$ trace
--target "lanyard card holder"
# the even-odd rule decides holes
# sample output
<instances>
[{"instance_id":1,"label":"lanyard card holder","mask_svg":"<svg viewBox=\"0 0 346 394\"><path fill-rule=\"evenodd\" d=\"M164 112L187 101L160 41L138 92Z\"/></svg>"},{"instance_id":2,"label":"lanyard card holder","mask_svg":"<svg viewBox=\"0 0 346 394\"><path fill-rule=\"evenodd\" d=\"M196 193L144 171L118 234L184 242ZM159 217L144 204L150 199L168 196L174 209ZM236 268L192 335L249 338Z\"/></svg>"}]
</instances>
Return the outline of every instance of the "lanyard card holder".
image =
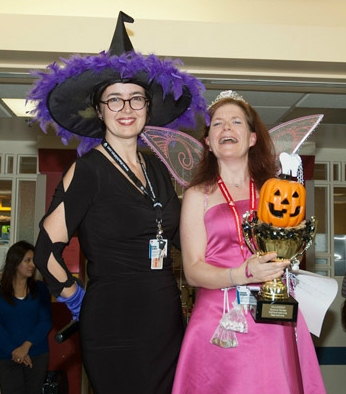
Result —
<instances>
[{"instance_id":1,"label":"lanyard card holder","mask_svg":"<svg viewBox=\"0 0 346 394\"><path fill-rule=\"evenodd\" d=\"M151 260L151 269L155 270L164 268L163 267L163 259L168 256L167 255L167 250L168 240L166 239L151 239L149 242L149 257Z\"/></svg>"}]
</instances>

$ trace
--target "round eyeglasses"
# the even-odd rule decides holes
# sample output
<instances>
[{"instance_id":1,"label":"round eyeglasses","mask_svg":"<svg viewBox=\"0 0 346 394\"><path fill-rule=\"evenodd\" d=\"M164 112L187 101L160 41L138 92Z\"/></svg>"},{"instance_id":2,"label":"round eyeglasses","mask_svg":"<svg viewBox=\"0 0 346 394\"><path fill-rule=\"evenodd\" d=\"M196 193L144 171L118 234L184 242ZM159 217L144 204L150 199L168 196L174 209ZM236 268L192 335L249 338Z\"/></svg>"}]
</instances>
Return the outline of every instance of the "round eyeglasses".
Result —
<instances>
[{"instance_id":1,"label":"round eyeglasses","mask_svg":"<svg viewBox=\"0 0 346 394\"><path fill-rule=\"evenodd\" d=\"M126 102L129 102L131 109L136 110L140 110L144 108L148 101L148 99L142 96L135 96L130 99L124 99L116 97L113 97L105 101L100 100L100 103L106 104L110 110L114 112L118 112L122 110L124 107Z\"/></svg>"}]
</instances>

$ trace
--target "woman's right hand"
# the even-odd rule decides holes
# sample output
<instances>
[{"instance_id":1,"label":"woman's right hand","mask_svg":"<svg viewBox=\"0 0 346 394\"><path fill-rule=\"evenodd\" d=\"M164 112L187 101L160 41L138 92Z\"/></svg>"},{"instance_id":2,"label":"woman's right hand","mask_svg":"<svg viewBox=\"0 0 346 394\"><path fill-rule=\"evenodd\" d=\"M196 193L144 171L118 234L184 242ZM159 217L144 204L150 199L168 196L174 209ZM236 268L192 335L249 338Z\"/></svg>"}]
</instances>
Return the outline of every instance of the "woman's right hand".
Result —
<instances>
[{"instance_id":1,"label":"woman's right hand","mask_svg":"<svg viewBox=\"0 0 346 394\"><path fill-rule=\"evenodd\" d=\"M246 284L255 283L260 283L268 281L279 278L284 274L284 270L290 265L290 260L275 261L271 261L278 257L277 256L276 252L271 252L261 256L255 254L251 256L243 263L242 268L244 271L244 273Z\"/></svg>"}]
</instances>

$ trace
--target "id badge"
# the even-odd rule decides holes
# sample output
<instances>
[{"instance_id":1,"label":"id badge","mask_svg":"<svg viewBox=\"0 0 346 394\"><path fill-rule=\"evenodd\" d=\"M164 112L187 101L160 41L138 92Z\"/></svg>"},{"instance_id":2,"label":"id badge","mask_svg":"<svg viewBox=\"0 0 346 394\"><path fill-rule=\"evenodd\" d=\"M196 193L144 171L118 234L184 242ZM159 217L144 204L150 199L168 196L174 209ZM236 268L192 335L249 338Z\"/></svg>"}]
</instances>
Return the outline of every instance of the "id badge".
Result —
<instances>
[{"instance_id":1,"label":"id badge","mask_svg":"<svg viewBox=\"0 0 346 394\"><path fill-rule=\"evenodd\" d=\"M149 242L149 257L151 260L151 269L162 269L163 267L163 261L164 257L167 257L167 249L168 243L167 239L151 239Z\"/></svg>"},{"instance_id":2,"label":"id badge","mask_svg":"<svg viewBox=\"0 0 346 394\"><path fill-rule=\"evenodd\" d=\"M238 304L240 304L244 306L247 305L256 305L256 298L252 295L251 290L254 288L250 288L247 286L237 286L237 300Z\"/></svg>"}]
</instances>

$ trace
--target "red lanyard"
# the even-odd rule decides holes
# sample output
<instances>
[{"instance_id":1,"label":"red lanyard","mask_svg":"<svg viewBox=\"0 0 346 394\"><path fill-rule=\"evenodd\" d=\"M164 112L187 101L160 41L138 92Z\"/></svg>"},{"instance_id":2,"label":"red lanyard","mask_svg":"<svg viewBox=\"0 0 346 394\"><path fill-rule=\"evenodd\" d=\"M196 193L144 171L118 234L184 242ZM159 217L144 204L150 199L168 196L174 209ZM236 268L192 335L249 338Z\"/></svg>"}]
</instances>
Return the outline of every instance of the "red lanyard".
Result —
<instances>
[{"instance_id":1,"label":"red lanyard","mask_svg":"<svg viewBox=\"0 0 346 394\"><path fill-rule=\"evenodd\" d=\"M227 201L230 208L234 216L237 230L238 240L243 257L245 260L244 249L244 240L242 230L242 225L241 218L234 202L229 192L224 183L220 175L218 180L218 184L221 191ZM250 212L253 212L256 208L256 202L255 185L253 179L250 179L250 186L249 184L250 192Z\"/></svg>"}]
</instances>

